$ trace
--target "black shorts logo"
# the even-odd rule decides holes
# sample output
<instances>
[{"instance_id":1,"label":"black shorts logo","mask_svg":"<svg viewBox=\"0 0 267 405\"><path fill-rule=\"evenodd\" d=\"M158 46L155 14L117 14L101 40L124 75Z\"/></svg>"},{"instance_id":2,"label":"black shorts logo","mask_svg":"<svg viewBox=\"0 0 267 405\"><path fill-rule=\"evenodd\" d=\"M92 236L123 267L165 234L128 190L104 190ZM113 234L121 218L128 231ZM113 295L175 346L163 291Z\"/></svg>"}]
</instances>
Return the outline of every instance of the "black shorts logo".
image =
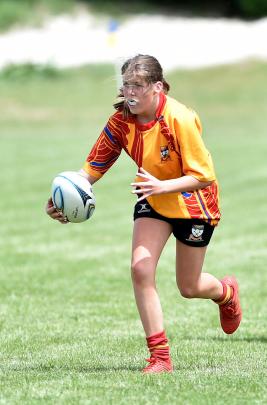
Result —
<instances>
[{"instance_id":1,"label":"black shorts logo","mask_svg":"<svg viewBox=\"0 0 267 405\"><path fill-rule=\"evenodd\" d=\"M138 208L139 208L137 212L138 214L147 212L151 212L151 208L148 203L140 203Z\"/></svg>"},{"instance_id":2,"label":"black shorts logo","mask_svg":"<svg viewBox=\"0 0 267 405\"><path fill-rule=\"evenodd\" d=\"M204 231L204 225L192 225L191 233L188 239L187 240L189 241L193 241L202 242L203 240L202 236Z\"/></svg>"}]
</instances>

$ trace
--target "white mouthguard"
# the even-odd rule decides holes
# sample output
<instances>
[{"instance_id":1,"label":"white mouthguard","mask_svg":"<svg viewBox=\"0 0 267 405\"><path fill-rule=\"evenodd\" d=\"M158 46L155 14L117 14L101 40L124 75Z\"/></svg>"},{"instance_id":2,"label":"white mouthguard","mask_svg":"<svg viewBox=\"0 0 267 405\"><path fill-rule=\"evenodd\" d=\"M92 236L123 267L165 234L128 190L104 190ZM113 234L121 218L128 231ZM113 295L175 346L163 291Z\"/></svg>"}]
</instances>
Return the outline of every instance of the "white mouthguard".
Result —
<instances>
[{"instance_id":1,"label":"white mouthguard","mask_svg":"<svg viewBox=\"0 0 267 405\"><path fill-rule=\"evenodd\" d=\"M131 106L135 106L137 103L137 101L133 99L129 99L131 100L127 100L127 103Z\"/></svg>"}]
</instances>

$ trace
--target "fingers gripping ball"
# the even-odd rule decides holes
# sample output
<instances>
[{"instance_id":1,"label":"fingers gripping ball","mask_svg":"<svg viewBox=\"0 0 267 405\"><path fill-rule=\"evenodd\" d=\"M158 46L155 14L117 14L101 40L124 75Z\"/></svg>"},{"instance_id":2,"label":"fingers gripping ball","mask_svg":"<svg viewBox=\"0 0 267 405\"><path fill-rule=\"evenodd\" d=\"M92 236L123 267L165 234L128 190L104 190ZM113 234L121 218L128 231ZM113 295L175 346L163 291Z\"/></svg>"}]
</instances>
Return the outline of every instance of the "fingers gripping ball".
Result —
<instances>
[{"instance_id":1,"label":"fingers gripping ball","mask_svg":"<svg viewBox=\"0 0 267 405\"><path fill-rule=\"evenodd\" d=\"M79 173L72 171L67 171L59 174L53 179L51 191L53 203L57 210L62 212L63 214L69 222L77 223L84 222L92 216L95 209L96 200L91 185L87 179Z\"/></svg>"}]
</instances>

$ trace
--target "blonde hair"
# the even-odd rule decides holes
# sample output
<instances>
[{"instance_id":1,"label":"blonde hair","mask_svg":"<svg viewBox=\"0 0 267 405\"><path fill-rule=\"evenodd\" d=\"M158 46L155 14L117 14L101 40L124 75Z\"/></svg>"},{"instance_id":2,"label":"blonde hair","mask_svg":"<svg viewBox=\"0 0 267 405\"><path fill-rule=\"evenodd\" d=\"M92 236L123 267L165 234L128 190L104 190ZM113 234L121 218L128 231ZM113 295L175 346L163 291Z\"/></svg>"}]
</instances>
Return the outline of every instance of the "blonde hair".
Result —
<instances>
[{"instance_id":1,"label":"blonde hair","mask_svg":"<svg viewBox=\"0 0 267 405\"><path fill-rule=\"evenodd\" d=\"M159 81L163 83L163 90L166 95L170 88L169 84L166 81L163 76L163 71L161 66L157 59L152 56L139 54L125 61L121 68L121 74L125 77L131 77L136 76L144 81L149 84L155 83ZM116 110L123 111L123 116L126 120L131 114L128 106L125 102L123 93L121 88L118 95L119 101L113 105Z\"/></svg>"}]
</instances>

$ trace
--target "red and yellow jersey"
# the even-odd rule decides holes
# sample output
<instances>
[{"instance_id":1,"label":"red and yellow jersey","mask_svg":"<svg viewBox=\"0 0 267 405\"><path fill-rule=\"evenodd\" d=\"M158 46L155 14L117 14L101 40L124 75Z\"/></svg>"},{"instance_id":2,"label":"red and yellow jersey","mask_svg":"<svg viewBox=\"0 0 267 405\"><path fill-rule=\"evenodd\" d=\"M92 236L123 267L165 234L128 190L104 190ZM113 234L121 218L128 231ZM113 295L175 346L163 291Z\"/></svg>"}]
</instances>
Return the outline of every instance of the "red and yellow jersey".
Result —
<instances>
[{"instance_id":1,"label":"red and yellow jersey","mask_svg":"<svg viewBox=\"0 0 267 405\"><path fill-rule=\"evenodd\" d=\"M122 112L118 111L111 116L91 151L83 168L88 173L97 178L101 177L115 162L123 149L135 161L138 166L143 168L160 180L174 179L186 175L190 175L203 182L212 181L211 185L203 189L190 192L178 192L151 196L146 199L154 210L164 216L172 218L200 218L208 221L215 226L220 218L218 198L218 187L211 157L203 142L201 135L201 123L196 113L177 101L161 93L155 121L140 125L133 116L124 120ZM142 181L138 177L135 181Z\"/></svg>"}]
</instances>

